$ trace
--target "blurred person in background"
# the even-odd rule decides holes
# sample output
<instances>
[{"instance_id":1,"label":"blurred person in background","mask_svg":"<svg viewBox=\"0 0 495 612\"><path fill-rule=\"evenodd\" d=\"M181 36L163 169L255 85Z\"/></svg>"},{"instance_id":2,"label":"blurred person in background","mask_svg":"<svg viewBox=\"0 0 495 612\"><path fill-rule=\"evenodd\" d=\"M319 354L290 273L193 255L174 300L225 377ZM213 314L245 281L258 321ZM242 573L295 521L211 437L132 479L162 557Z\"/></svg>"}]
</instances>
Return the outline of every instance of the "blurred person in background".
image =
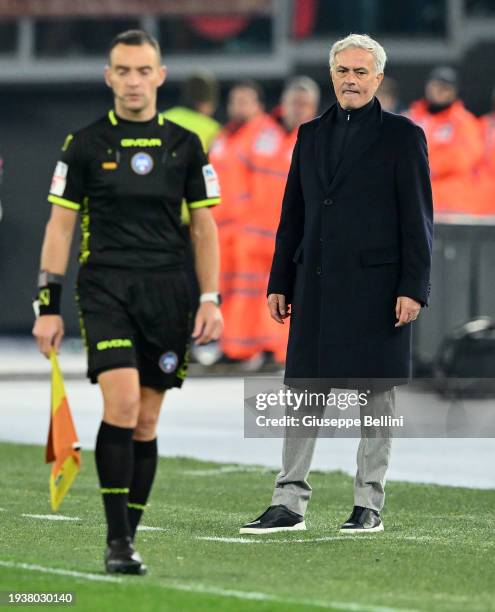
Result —
<instances>
[{"instance_id":1,"label":"blurred person in background","mask_svg":"<svg viewBox=\"0 0 495 612\"><path fill-rule=\"evenodd\" d=\"M399 97L399 87L397 81L389 77L384 77L384 78L377 92L376 96L381 105L383 110L394 113L400 112L399 106L400 102Z\"/></svg>"},{"instance_id":2,"label":"blurred person in background","mask_svg":"<svg viewBox=\"0 0 495 612\"><path fill-rule=\"evenodd\" d=\"M221 292L223 301L222 310L225 324L224 333L221 340L222 363L236 363L250 361L250 367L258 367L262 360L263 344L264 339L259 324L259 304L266 291L266 273L252 258L253 249L258 245L260 230L252 225L252 211L259 196L256 186L260 176L269 171L271 160L279 149L282 138L282 130L275 120L264 111L263 91L255 81L244 81L235 84L229 92L227 106L228 122L212 145L210 159L218 174L222 193L222 206L213 212L219 228L221 262Z\"/></svg>"},{"instance_id":3,"label":"blurred person in background","mask_svg":"<svg viewBox=\"0 0 495 612\"><path fill-rule=\"evenodd\" d=\"M249 226L259 231L253 233L251 260L256 261L260 271L265 274L265 286L267 285L275 244L275 236L280 216L283 197L293 151L296 142L299 126L315 118L320 104L320 90L318 84L312 79L306 76L296 76L289 80L284 86L279 105L273 113L281 129L278 151L267 160L254 161L256 166L265 164L265 172L261 172L256 175L255 185L256 195ZM273 362L280 364L285 363L289 325L277 325L270 316L266 306L266 292L259 299L259 325L264 337L263 346L265 355L264 368L269 368Z\"/></svg>"},{"instance_id":4,"label":"blurred person in background","mask_svg":"<svg viewBox=\"0 0 495 612\"><path fill-rule=\"evenodd\" d=\"M222 325L217 284L219 259L216 228L209 207L219 203L218 182L196 135L163 118L156 110L157 91L167 77L158 42L144 31L134 30L122 33L113 40L104 77L114 96L114 108L94 123L67 136L54 174L48 199L53 206L43 242L38 297L41 309L32 331L44 356L59 348L65 331L60 311L62 285L77 217L80 210L82 231L77 286L77 299L88 362L88 379L100 386L105 406L96 441L95 458L107 524L106 570L111 573L142 574L147 570L134 547L134 538L153 484L158 458L156 429L166 389L181 387L187 373L191 333L199 344L218 339ZM196 259L196 269L202 292L199 307L194 315L183 269L186 245L180 219L182 199L188 201Z\"/></svg>"},{"instance_id":5,"label":"blurred person in background","mask_svg":"<svg viewBox=\"0 0 495 612\"><path fill-rule=\"evenodd\" d=\"M181 94L180 104L163 112L164 117L196 133L200 139L205 152L209 151L212 143L222 127L213 117L218 105L219 95L219 85L215 76L207 72L198 72L188 77L183 84Z\"/></svg>"},{"instance_id":6,"label":"blurred person in background","mask_svg":"<svg viewBox=\"0 0 495 612\"><path fill-rule=\"evenodd\" d=\"M495 87L491 95L492 111L479 118L483 144L483 156L477 173L478 189L480 196L479 201L478 214L495 215Z\"/></svg>"},{"instance_id":7,"label":"blurred person in background","mask_svg":"<svg viewBox=\"0 0 495 612\"><path fill-rule=\"evenodd\" d=\"M476 212L478 207L479 195L476 189L475 171L482 157L482 142L477 118L467 110L457 94L459 90L457 73L452 67L436 67L431 73L426 83L425 98L412 104L407 115L423 129L427 137L433 195L434 209L436 213L461 213L470 214Z\"/></svg>"},{"instance_id":8,"label":"blurred person in background","mask_svg":"<svg viewBox=\"0 0 495 612\"><path fill-rule=\"evenodd\" d=\"M208 153L213 141L222 127L213 117L218 106L219 96L219 86L216 77L208 72L202 71L190 75L182 85L179 105L171 108L162 113L165 118L193 132L199 137L204 151ZM192 250L191 240L186 240L187 247L185 267L189 282L193 306L197 304L199 296L199 288L195 272L194 254ZM186 201L182 201L181 220L184 226L183 230L185 237L189 232L191 217ZM193 361L201 350L201 347L192 347L191 355Z\"/></svg>"},{"instance_id":9,"label":"blurred person in background","mask_svg":"<svg viewBox=\"0 0 495 612\"><path fill-rule=\"evenodd\" d=\"M182 87L180 104L161 113L164 117L193 132L199 137L205 153L207 153L220 130L221 126L213 117L218 106L219 94L219 85L215 76L207 72L195 73L187 78ZM190 216L187 205L183 202L182 211L182 219L184 224L189 224Z\"/></svg>"}]
</instances>

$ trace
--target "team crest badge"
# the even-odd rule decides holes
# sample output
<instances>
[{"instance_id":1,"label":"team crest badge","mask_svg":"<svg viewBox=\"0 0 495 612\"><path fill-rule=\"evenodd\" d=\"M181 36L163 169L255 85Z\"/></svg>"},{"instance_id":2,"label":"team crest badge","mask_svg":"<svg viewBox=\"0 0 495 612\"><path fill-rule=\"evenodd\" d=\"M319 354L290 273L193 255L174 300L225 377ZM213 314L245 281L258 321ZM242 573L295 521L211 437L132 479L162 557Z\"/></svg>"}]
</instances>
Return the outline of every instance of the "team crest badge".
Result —
<instances>
[{"instance_id":1,"label":"team crest badge","mask_svg":"<svg viewBox=\"0 0 495 612\"><path fill-rule=\"evenodd\" d=\"M134 155L131 159L131 165L132 169L136 174L140 175L144 175L148 174L152 171L154 163L152 157L148 154L144 152L139 152Z\"/></svg>"},{"instance_id":2,"label":"team crest badge","mask_svg":"<svg viewBox=\"0 0 495 612\"><path fill-rule=\"evenodd\" d=\"M160 356L159 362L159 366L161 370L167 374L174 372L177 368L178 364L178 357L176 353L172 351L168 351Z\"/></svg>"}]
</instances>

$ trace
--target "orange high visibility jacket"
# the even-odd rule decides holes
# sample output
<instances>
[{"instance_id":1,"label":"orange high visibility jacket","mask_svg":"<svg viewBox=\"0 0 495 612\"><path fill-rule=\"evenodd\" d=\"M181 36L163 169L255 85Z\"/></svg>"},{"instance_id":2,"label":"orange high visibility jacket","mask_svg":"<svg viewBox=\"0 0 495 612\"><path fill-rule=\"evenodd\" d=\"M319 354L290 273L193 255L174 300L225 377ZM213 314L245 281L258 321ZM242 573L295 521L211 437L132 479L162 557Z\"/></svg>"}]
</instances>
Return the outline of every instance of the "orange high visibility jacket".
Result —
<instances>
[{"instance_id":1,"label":"orange high visibility jacket","mask_svg":"<svg viewBox=\"0 0 495 612\"><path fill-rule=\"evenodd\" d=\"M408 116L424 129L427 138L434 206L435 212L455 212L469 214L475 212L478 205L478 198L475 188L475 170L482 156L482 144L478 121L475 116L468 111L460 100L455 101L450 107L434 115L428 111L426 99L414 102L409 111Z\"/></svg>"},{"instance_id":2,"label":"orange high visibility jacket","mask_svg":"<svg viewBox=\"0 0 495 612\"><path fill-rule=\"evenodd\" d=\"M260 234L269 238L271 254L273 254L275 236L279 221L282 201L290 165L292 154L297 138L297 129L289 133L277 123L277 149L271 155L254 154L253 165L256 169L253 179L254 183L254 204L252 213L249 220L249 226L258 227Z\"/></svg>"},{"instance_id":3,"label":"orange high visibility jacket","mask_svg":"<svg viewBox=\"0 0 495 612\"><path fill-rule=\"evenodd\" d=\"M251 222L251 226L257 234L252 233L253 237L257 236L258 257L262 262L263 269L266 275L263 293L260 297L260 310L258 327L263 338L263 350L272 352L277 363L285 363L290 320L285 320L284 325L279 324L272 320L267 307L266 294L266 289L275 246L275 237L280 218L282 202L290 166L293 151L297 137L298 129L288 132L281 127L279 146L276 154L267 159L256 159L255 164L264 170L256 174L255 179L256 206Z\"/></svg>"},{"instance_id":4,"label":"orange high visibility jacket","mask_svg":"<svg viewBox=\"0 0 495 612\"><path fill-rule=\"evenodd\" d=\"M253 201L253 175L258 170L254 164L254 158L264 151L268 155L276 150L278 145L278 133L279 127L269 115L263 113L239 127L235 127L229 124L221 131L211 148L209 157L217 172L222 192L223 211L214 211L219 227L227 223L248 221Z\"/></svg>"},{"instance_id":5,"label":"orange high visibility jacket","mask_svg":"<svg viewBox=\"0 0 495 612\"><path fill-rule=\"evenodd\" d=\"M263 350L264 339L260 333L259 314L259 302L264 299L269 269L258 256L257 243L260 237L252 230L258 227L254 219L257 197L257 176L263 172L265 161L278 150L280 128L269 115L261 114L238 128L227 124L213 144L210 153L210 160L218 173L222 194L223 211L213 212L219 229L221 261L221 291L224 299L222 309L224 320L224 332L221 343L224 353L233 358L243 359L248 358Z\"/></svg>"},{"instance_id":6,"label":"orange high visibility jacket","mask_svg":"<svg viewBox=\"0 0 495 612\"><path fill-rule=\"evenodd\" d=\"M479 190L480 196L478 212L480 214L495 215L495 112L482 116L479 120L483 142L483 154L478 171Z\"/></svg>"}]
</instances>

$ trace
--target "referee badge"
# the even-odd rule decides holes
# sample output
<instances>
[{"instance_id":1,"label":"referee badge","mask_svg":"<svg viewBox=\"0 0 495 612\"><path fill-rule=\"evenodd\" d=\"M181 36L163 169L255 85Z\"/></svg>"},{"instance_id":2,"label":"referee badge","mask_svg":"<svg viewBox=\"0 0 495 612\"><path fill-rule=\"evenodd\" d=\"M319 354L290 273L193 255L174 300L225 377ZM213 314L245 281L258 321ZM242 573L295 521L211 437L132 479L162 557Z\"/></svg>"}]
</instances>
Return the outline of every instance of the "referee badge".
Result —
<instances>
[{"instance_id":1,"label":"referee badge","mask_svg":"<svg viewBox=\"0 0 495 612\"><path fill-rule=\"evenodd\" d=\"M148 154L144 152L139 152L132 156L131 161L131 167L134 172L139 175L144 175L149 174L152 170L154 165L153 158Z\"/></svg>"},{"instance_id":2,"label":"referee badge","mask_svg":"<svg viewBox=\"0 0 495 612\"><path fill-rule=\"evenodd\" d=\"M160 356L159 361L159 366L161 370L167 374L174 372L177 368L178 364L178 357L176 353L172 351L168 351Z\"/></svg>"}]
</instances>

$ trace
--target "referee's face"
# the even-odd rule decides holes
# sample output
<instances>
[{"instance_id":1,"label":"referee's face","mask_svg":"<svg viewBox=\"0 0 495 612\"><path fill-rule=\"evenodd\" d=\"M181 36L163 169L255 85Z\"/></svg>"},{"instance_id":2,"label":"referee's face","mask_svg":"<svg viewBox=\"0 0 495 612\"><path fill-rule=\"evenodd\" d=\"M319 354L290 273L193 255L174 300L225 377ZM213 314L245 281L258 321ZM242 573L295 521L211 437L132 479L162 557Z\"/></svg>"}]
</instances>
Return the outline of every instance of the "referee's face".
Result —
<instances>
[{"instance_id":1,"label":"referee's face","mask_svg":"<svg viewBox=\"0 0 495 612\"><path fill-rule=\"evenodd\" d=\"M160 59L156 50L150 44L134 45L117 44L111 51L109 64L105 69L105 79L108 86L112 88L115 99L115 110L120 117L137 120L146 120L153 117L156 111L157 88L163 84L166 76L166 68L160 65Z\"/></svg>"}]
</instances>

